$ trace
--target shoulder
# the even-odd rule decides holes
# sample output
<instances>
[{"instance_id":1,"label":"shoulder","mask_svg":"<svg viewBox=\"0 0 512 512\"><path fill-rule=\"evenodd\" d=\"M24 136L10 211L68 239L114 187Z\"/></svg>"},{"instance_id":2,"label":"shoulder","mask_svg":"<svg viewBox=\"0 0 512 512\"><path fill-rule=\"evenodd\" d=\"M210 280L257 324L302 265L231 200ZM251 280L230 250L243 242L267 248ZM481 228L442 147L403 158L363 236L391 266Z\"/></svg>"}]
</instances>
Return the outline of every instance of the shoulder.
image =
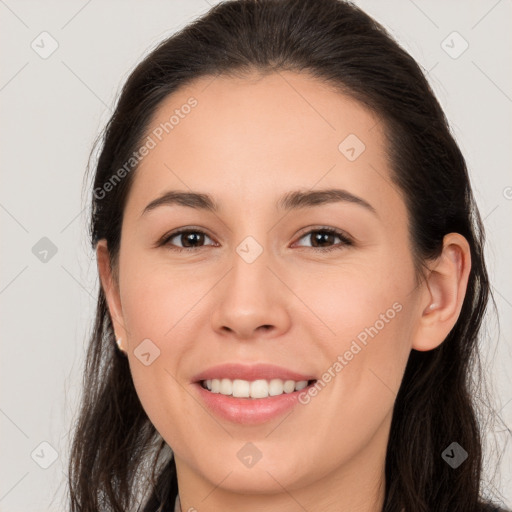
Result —
<instances>
[{"instance_id":1,"label":"shoulder","mask_svg":"<svg viewBox=\"0 0 512 512\"><path fill-rule=\"evenodd\" d=\"M479 512L510 512L509 510L502 508L492 503L482 503Z\"/></svg>"}]
</instances>

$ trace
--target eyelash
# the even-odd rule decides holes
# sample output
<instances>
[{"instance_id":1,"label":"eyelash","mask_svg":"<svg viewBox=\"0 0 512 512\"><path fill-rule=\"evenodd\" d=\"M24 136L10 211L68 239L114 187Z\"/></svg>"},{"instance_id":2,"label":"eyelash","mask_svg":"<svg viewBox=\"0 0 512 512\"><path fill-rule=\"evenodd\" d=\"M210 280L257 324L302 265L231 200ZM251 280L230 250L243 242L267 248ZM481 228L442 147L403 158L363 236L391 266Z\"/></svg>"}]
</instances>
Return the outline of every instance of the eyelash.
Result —
<instances>
[{"instance_id":1,"label":"eyelash","mask_svg":"<svg viewBox=\"0 0 512 512\"><path fill-rule=\"evenodd\" d=\"M307 236L317 232L331 234L340 238L341 242L340 244L325 248L319 247L300 247L311 249L316 252L329 252L335 250L339 250L353 245L353 241L342 232L333 228L325 227L313 229L303 234L299 239L299 240ZM162 237L161 241L156 245L161 246L168 246L171 251L181 252L185 251L190 252L195 251L204 247L191 247L193 248L175 246L169 243L170 240L179 235L185 233L199 233L208 236L205 232L199 229L187 228L182 228Z\"/></svg>"}]
</instances>

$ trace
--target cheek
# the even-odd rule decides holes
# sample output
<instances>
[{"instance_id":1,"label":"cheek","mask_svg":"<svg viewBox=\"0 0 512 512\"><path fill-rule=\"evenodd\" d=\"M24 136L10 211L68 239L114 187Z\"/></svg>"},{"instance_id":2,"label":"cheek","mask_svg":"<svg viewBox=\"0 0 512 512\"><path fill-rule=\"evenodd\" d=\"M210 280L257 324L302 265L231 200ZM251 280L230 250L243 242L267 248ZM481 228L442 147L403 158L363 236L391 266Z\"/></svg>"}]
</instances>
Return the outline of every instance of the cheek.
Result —
<instances>
[{"instance_id":1,"label":"cheek","mask_svg":"<svg viewBox=\"0 0 512 512\"><path fill-rule=\"evenodd\" d=\"M158 423L158 417L169 416L168 403L157 399L155 390L168 390L167 393L178 395L176 386L178 386L174 378L180 354L179 346L168 347L164 341L166 333L168 337L173 336L180 326L173 328L183 314L186 289L179 280L171 279L145 255L129 253L121 261L121 278L120 289L124 323L126 328L130 368L136 390L146 411L154 423ZM165 351L173 351L172 357Z\"/></svg>"},{"instance_id":2,"label":"cheek","mask_svg":"<svg viewBox=\"0 0 512 512\"><path fill-rule=\"evenodd\" d=\"M380 332L391 324L396 324L395 317L399 316L397 309L401 308L413 286L413 267L405 260L399 264L393 263L394 256L388 255L382 250L363 258L357 255L338 264L329 266L317 272L314 268L295 276L291 286L308 309L306 318L311 318L310 325L321 322L325 331L324 339L329 341L330 346L341 348L343 344L359 336L364 343L366 329L370 329L374 332L373 325ZM321 333L320 326L315 334Z\"/></svg>"},{"instance_id":3,"label":"cheek","mask_svg":"<svg viewBox=\"0 0 512 512\"><path fill-rule=\"evenodd\" d=\"M369 445L373 437L385 421L390 419L410 350L407 334L409 319L404 305L401 310L397 300L395 309L378 308L369 312L352 310L357 317L344 316L343 323L338 323L337 339L324 340L323 348L327 356L327 363L317 385L318 390L315 396L306 397L304 407L309 409L303 427L305 431L312 430L315 434L306 447L302 447L305 459L322 456L318 466L333 467L341 460L349 460L363 447ZM383 313L385 320L376 316L374 312ZM293 430L289 434L293 439ZM385 299L382 304L388 305ZM329 446L328 454L325 446Z\"/></svg>"},{"instance_id":4,"label":"cheek","mask_svg":"<svg viewBox=\"0 0 512 512\"><path fill-rule=\"evenodd\" d=\"M163 341L165 337L173 336L177 330L181 327L180 322L185 318L189 319L191 310L200 297L207 289L204 282L194 284L193 280L189 279L186 273L163 263L154 257L150 258L142 254L139 258L129 255L126 260L121 288L121 298L123 306L123 314L130 337L134 342L147 338Z\"/></svg>"},{"instance_id":5,"label":"cheek","mask_svg":"<svg viewBox=\"0 0 512 512\"><path fill-rule=\"evenodd\" d=\"M320 391L329 395L332 402L332 421L345 429L352 429L350 422L345 423L346 419L374 420L378 423L392 406L401 381L411 346L410 335L412 322L411 291L413 280L413 268L406 262L395 267L384 254L380 259L376 259L373 267L365 265L356 270L356 265L346 272L341 269L332 269L329 276L323 276L330 285L328 291L318 285L303 289L311 308L318 312L323 325L315 328L312 339L318 340L320 350L325 356L322 380L330 382ZM340 399L340 407L333 404Z\"/></svg>"}]
</instances>

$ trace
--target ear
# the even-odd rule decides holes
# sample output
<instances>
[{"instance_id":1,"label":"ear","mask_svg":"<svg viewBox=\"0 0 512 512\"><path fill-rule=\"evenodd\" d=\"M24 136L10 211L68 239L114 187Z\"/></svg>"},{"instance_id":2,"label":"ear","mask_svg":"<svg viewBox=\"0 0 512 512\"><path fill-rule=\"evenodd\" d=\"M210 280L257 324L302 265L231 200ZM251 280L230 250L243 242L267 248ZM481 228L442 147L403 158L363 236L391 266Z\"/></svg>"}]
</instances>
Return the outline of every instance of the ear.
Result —
<instances>
[{"instance_id":1,"label":"ear","mask_svg":"<svg viewBox=\"0 0 512 512\"><path fill-rule=\"evenodd\" d=\"M102 287L105 295L115 332L116 341L121 338L123 347L126 348L127 342L127 332L125 328L118 284L114 278L113 272L110 263L110 257L106 239L102 239L97 243L96 250L98 271Z\"/></svg>"},{"instance_id":2,"label":"ear","mask_svg":"<svg viewBox=\"0 0 512 512\"><path fill-rule=\"evenodd\" d=\"M423 288L423 296L421 302L421 316L413 339L412 348L419 351L427 351L438 347L446 338L454 326L459 316L466 292L471 265L471 255L468 242L463 236L457 233L451 233L444 236L442 253L430 266L428 275Z\"/></svg>"}]
</instances>

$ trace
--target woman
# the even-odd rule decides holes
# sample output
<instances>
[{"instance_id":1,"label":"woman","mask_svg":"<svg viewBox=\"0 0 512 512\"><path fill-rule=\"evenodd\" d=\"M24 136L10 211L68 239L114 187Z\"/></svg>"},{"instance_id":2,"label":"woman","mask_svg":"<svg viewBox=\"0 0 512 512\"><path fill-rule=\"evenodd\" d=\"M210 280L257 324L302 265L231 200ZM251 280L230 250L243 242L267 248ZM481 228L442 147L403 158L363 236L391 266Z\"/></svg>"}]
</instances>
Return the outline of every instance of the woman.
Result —
<instances>
[{"instance_id":1,"label":"woman","mask_svg":"<svg viewBox=\"0 0 512 512\"><path fill-rule=\"evenodd\" d=\"M484 234L463 158L440 107L416 62L370 17L350 3L334 0L226 1L159 45L131 74L106 129L93 183L91 234L101 280L95 327L88 353L82 409L74 436L69 476L72 510L213 511L472 511L491 510L481 500L482 436L468 383L480 327L490 293L483 253Z\"/></svg>"}]
</instances>

